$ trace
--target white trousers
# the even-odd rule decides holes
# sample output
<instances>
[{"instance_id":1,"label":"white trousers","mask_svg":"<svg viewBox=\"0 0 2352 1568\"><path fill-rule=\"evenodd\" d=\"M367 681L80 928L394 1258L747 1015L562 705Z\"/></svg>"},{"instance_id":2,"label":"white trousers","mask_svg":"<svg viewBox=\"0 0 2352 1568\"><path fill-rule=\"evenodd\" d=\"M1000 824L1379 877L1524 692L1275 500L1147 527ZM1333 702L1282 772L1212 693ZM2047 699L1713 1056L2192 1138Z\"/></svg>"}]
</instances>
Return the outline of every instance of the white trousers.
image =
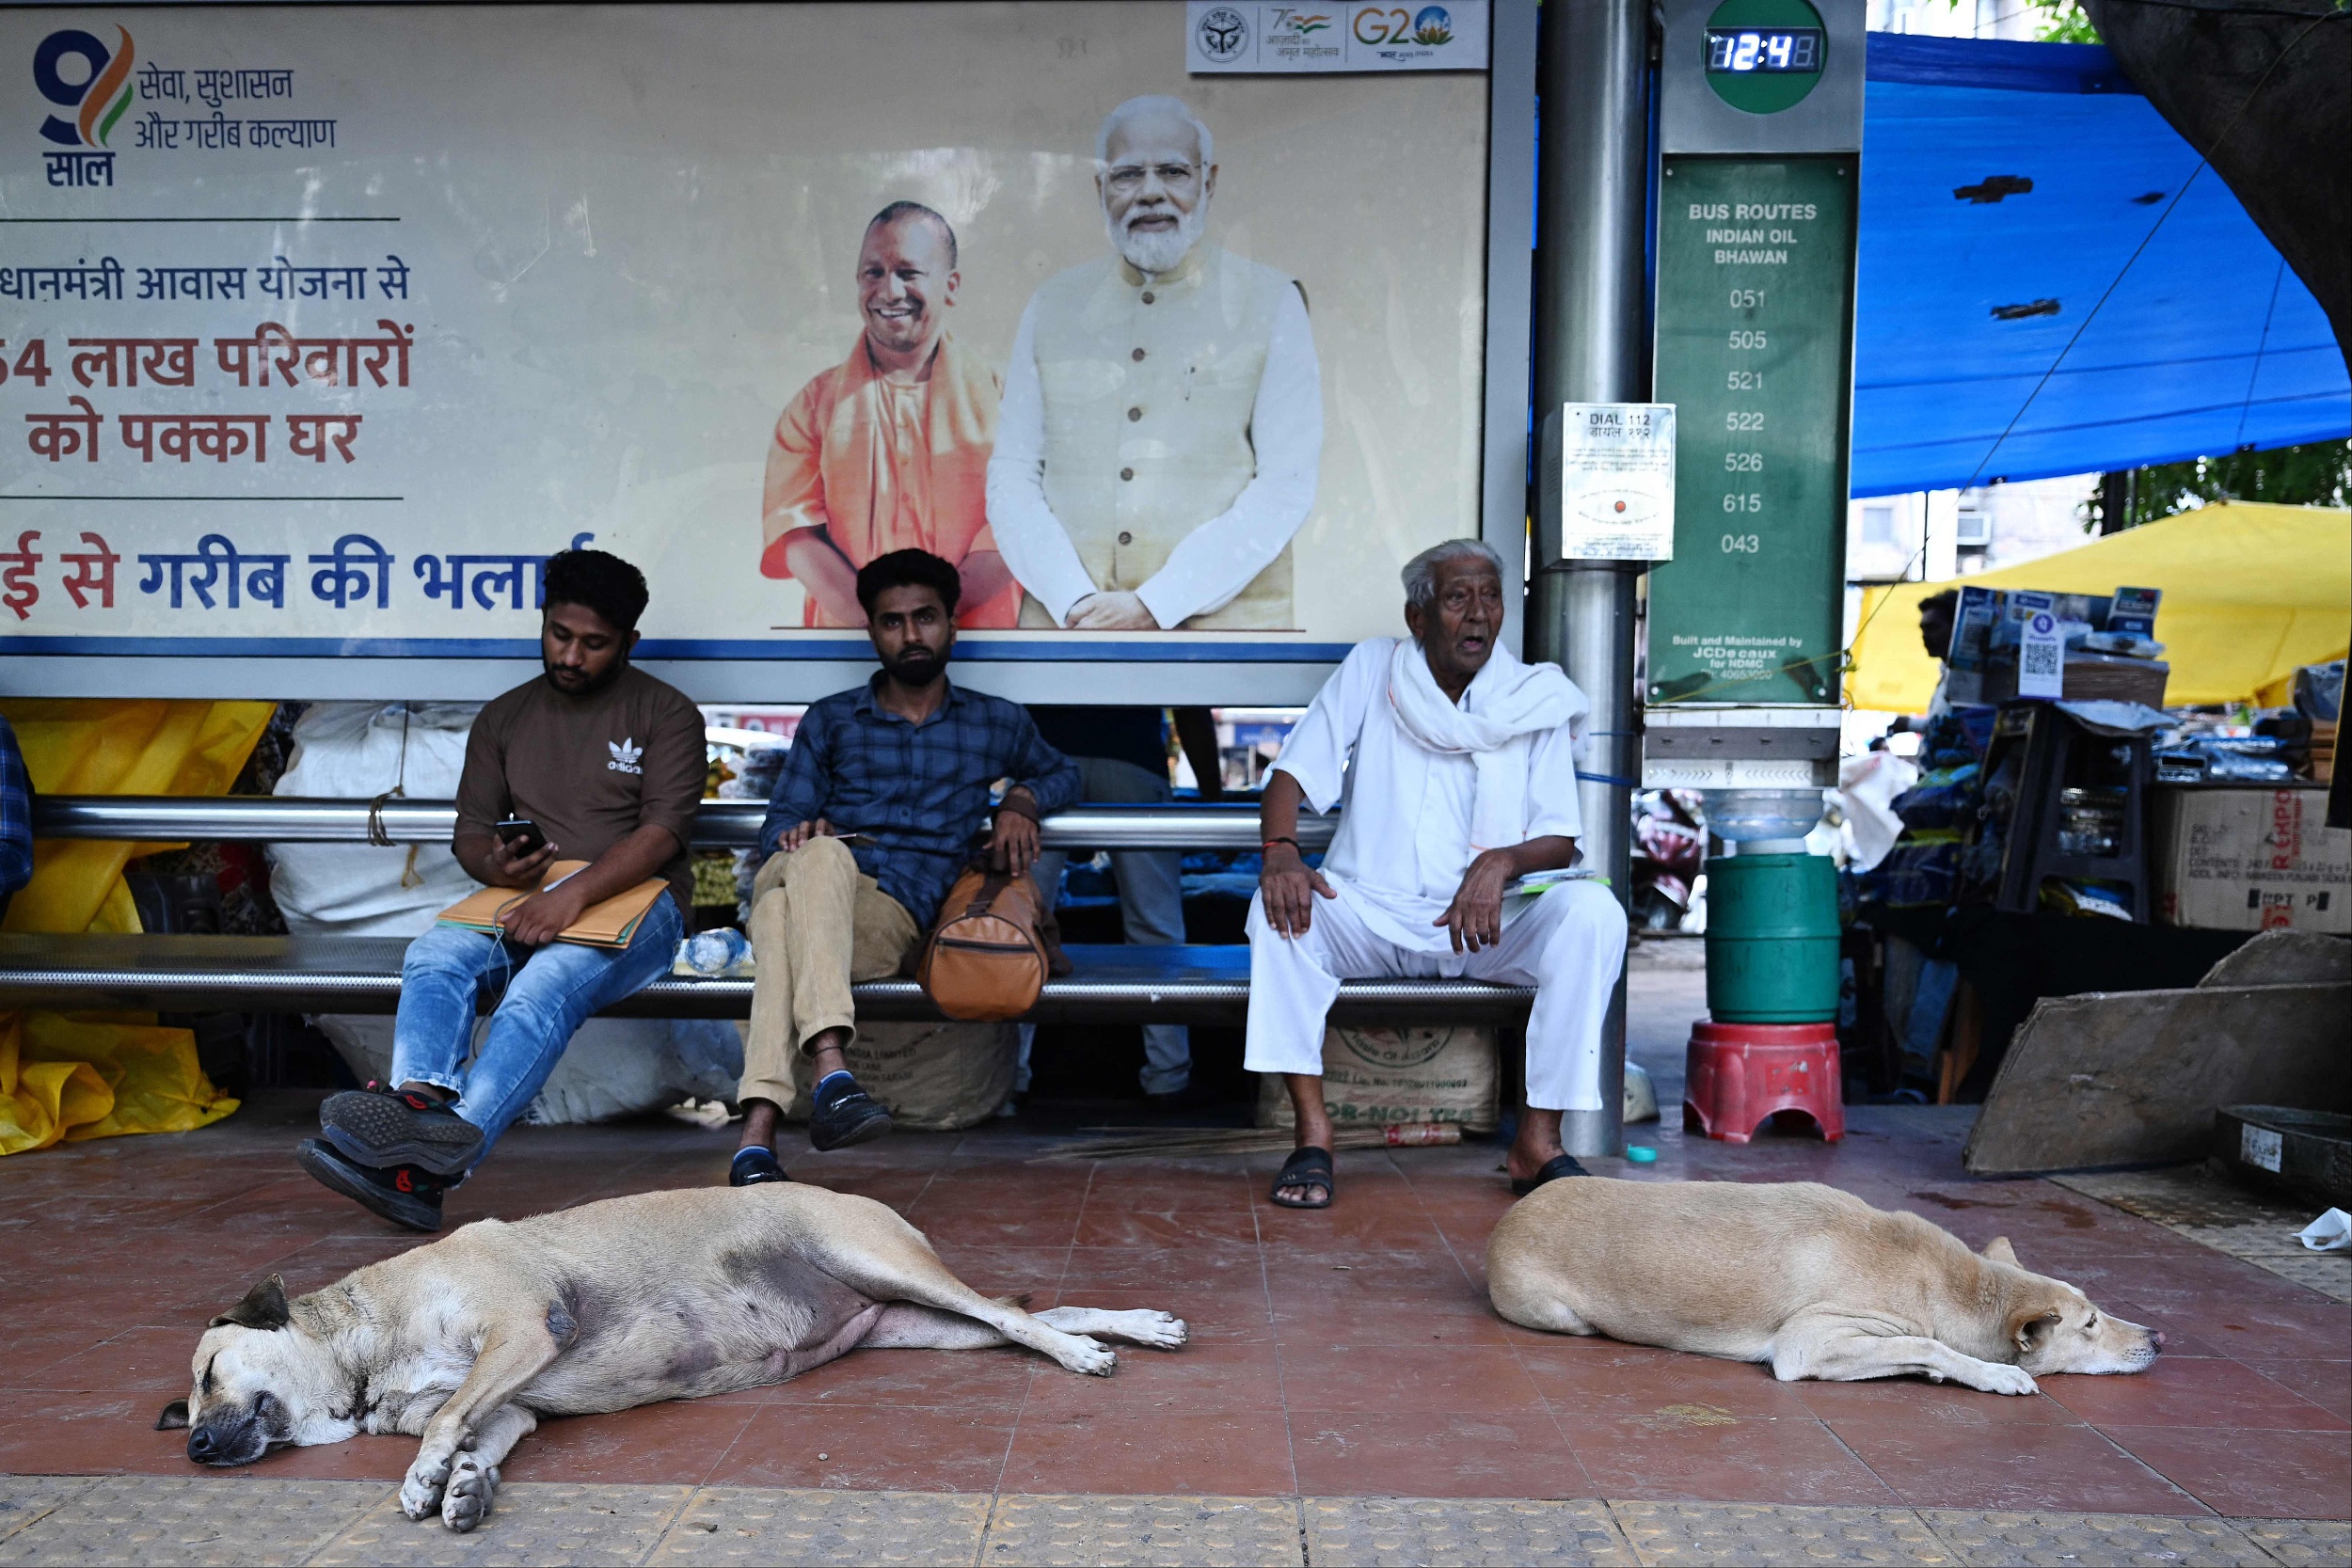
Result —
<instances>
[{"instance_id":1,"label":"white trousers","mask_svg":"<svg viewBox=\"0 0 2352 1568\"><path fill-rule=\"evenodd\" d=\"M1526 1103L1540 1110L1600 1110L1599 1054L1604 1017L1622 964L1629 933L1626 914L1608 889L1591 880L1562 883L1509 913L1498 943L1471 955L1406 949L1368 927L1343 887L1337 899L1313 898L1311 927L1303 936L1286 939L1266 922L1261 897L1253 897L1248 923L1251 962L1245 1067L1253 1071L1321 1076L1327 1015L1343 979L1447 976L1537 987L1526 1036Z\"/></svg>"}]
</instances>

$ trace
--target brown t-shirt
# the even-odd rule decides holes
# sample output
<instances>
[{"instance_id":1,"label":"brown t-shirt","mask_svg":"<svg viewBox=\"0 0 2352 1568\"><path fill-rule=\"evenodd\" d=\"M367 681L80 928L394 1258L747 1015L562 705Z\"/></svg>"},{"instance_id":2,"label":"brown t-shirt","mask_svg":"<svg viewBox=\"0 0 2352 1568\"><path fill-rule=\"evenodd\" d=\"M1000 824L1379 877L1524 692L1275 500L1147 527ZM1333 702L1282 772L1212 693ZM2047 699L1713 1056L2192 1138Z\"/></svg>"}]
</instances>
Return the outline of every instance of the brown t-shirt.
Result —
<instances>
[{"instance_id":1,"label":"brown t-shirt","mask_svg":"<svg viewBox=\"0 0 2352 1568\"><path fill-rule=\"evenodd\" d=\"M681 916L691 915L692 880L688 849L707 775L703 721L685 694L631 666L609 686L583 697L557 691L542 675L485 705L472 727L456 801L458 833L488 834L501 818L517 816L536 822L562 859L594 861L644 824L661 826L677 839L678 850L662 867Z\"/></svg>"}]
</instances>

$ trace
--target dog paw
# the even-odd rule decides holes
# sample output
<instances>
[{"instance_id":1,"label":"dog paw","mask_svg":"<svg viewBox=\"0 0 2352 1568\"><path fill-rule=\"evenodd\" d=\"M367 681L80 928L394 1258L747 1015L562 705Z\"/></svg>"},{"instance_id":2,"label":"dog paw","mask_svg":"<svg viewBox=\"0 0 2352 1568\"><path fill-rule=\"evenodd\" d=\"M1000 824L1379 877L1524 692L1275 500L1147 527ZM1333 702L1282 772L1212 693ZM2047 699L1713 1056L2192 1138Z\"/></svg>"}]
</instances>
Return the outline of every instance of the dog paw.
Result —
<instances>
[{"instance_id":1,"label":"dog paw","mask_svg":"<svg viewBox=\"0 0 2352 1568\"><path fill-rule=\"evenodd\" d=\"M1145 1310L1128 1313L1121 1331L1133 1342L1148 1348L1169 1350L1180 1348L1187 1342L1188 1329L1184 1320L1164 1312Z\"/></svg>"},{"instance_id":2,"label":"dog paw","mask_svg":"<svg viewBox=\"0 0 2352 1568\"><path fill-rule=\"evenodd\" d=\"M1068 1345L1057 1358L1067 1370L1088 1375L1109 1376L1115 1369L1117 1357L1111 1349L1091 1338L1081 1336L1072 1336Z\"/></svg>"},{"instance_id":3,"label":"dog paw","mask_svg":"<svg viewBox=\"0 0 2352 1568\"><path fill-rule=\"evenodd\" d=\"M461 1533L470 1531L491 1513L498 1475L497 1471L483 1465L473 1454L462 1452L452 1466L440 1510L443 1522L449 1529Z\"/></svg>"},{"instance_id":4,"label":"dog paw","mask_svg":"<svg viewBox=\"0 0 2352 1568\"><path fill-rule=\"evenodd\" d=\"M2035 1379L2021 1369L2011 1366L1996 1365L1990 1371L1981 1386L1985 1391L2012 1396L2031 1395L2038 1392L2038 1385Z\"/></svg>"},{"instance_id":5,"label":"dog paw","mask_svg":"<svg viewBox=\"0 0 2352 1568\"><path fill-rule=\"evenodd\" d=\"M412 1520L421 1521L433 1515L439 1507L450 1474L448 1464L430 1461L421 1455L406 1474L400 1492L400 1503L405 1514Z\"/></svg>"}]
</instances>

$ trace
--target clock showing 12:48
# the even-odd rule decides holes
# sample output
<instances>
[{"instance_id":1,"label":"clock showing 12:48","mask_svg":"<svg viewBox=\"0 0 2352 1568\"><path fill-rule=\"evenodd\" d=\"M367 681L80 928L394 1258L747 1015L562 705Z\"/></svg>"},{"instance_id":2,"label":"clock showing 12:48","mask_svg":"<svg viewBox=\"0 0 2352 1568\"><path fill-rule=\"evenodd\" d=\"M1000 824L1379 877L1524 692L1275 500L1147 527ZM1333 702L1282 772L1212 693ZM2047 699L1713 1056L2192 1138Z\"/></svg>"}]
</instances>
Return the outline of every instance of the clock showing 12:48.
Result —
<instances>
[{"instance_id":1,"label":"clock showing 12:48","mask_svg":"<svg viewBox=\"0 0 2352 1568\"><path fill-rule=\"evenodd\" d=\"M1826 62L1827 36L1821 18L1808 0L1724 0L1710 16L1703 35L1706 79L1721 98L1735 108L1759 115L1785 110L1802 101L1819 81Z\"/></svg>"}]
</instances>

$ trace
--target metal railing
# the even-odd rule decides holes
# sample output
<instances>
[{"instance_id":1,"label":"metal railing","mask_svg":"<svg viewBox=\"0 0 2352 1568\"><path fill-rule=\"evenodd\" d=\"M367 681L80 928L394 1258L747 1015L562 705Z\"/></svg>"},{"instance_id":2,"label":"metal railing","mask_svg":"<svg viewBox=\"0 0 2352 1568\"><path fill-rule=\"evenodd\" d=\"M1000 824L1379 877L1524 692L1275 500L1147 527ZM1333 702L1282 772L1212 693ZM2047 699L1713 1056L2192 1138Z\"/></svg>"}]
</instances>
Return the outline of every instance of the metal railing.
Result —
<instances>
[{"instance_id":1,"label":"metal railing","mask_svg":"<svg viewBox=\"0 0 2352 1568\"><path fill-rule=\"evenodd\" d=\"M51 796L38 798L34 814L35 837L166 843L212 840L305 843L446 844L455 829L455 805L449 800L225 797L212 798ZM1261 843L1255 804L1173 806L1086 805L1044 817L1041 825L1042 845L1052 849L1255 849ZM705 800L698 810L692 843L699 848L753 847L766 807L757 801ZM1306 849L1327 846L1337 818L1302 816L1296 836Z\"/></svg>"}]
</instances>

